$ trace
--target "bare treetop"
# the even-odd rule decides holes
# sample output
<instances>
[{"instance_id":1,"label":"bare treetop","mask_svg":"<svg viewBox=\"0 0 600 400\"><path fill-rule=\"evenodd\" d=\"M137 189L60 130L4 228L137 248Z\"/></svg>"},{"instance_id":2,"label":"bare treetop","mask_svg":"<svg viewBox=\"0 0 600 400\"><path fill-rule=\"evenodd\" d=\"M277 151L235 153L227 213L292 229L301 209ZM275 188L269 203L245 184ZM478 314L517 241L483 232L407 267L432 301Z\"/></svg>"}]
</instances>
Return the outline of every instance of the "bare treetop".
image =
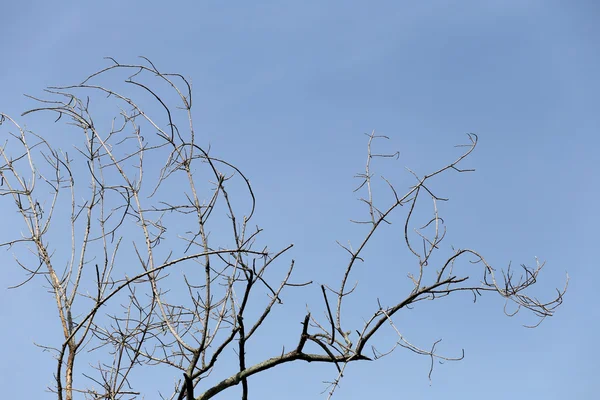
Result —
<instances>
[{"instance_id":1,"label":"bare treetop","mask_svg":"<svg viewBox=\"0 0 600 400\"><path fill-rule=\"evenodd\" d=\"M537 317L531 327L552 315L561 302L567 286L545 302L527 294L527 289L535 284L544 264L501 271L491 266L477 250L443 248L446 227L438 211L438 202L448 200L438 195L430 184L433 177L474 171L462 165L477 146L478 135L468 134L460 155L443 167L421 176L413 172L414 184L403 192L383 177L393 201L381 203L374 187L374 162L378 159L396 159L397 153L377 153L374 145L387 139L373 132L368 135L366 164L356 191L367 208L366 218L352 220L363 229L362 240L354 246L339 244L345 252L339 263L345 266L335 287L320 285L322 309L309 311L299 319L293 347L281 351L283 340L257 363L247 362L252 336L270 336L266 322L275 307L285 306L282 300L288 291L300 291L317 283L294 280L294 262L285 255L293 244L275 250L262 243L261 230L253 219L256 201L249 179L234 164L217 156L194 131L191 86L183 75L164 73L147 59L140 65L121 64L110 58L111 64L76 85L48 88L47 99L35 99L40 105L22 115L50 111L66 128L62 137L29 131L9 116L1 113L3 143L0 149L0 195L22 218L22 225L12 228L15 238L0 245L14 250L16 262L27 274L21 285L40 275L49 283L62 329L62 343L44 344L56 356L55 385L52 389L58 399L72 400L80 392L90 399L154 398L133 371L161 367L165 387L176 381L171 393L160 393L162 399L208 399L227 389L241 384L241 399L248 399L252 376L287 362L302 361L329 363L336 369L326 396L332 398L346 368L354 361L372 362L400 347L431 358L431 374L434 359L457 360L463 356L449 357L436 353L437 342L424 349L410 342L393 322L396 314L416 303L466 291L476 298L490 291L514 307L508 316L525 309ZM346 322L352 310L343 307L356 289L352 276L376 232L395 214L404 218L402 247L415 261L405 272L413 286L408 292L395 294L393 305L374 307L359 326ZM375 333L388 328L399 337L393 349L379 349ZM423 201L431 204L430 218L418 220L414 208ZM216 369L229 372L208 386L205 379ZM115 77L124 77L125 86L119 85Z\"/></svg>"}]
</instances>

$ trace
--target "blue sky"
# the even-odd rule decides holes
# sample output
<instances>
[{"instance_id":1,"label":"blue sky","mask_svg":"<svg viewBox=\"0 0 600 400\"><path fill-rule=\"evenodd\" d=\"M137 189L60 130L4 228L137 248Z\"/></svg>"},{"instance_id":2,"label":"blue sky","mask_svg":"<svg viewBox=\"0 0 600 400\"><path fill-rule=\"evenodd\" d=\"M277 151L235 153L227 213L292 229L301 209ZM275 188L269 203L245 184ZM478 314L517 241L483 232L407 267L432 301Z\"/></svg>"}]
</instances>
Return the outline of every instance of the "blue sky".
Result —
<instances>
[{"instance_id":1,"label":"blue sky","mask_svg":"<svg viewBox=\"0 0 600 400\"><path fill-rule=\"evenodd\" d=\"M596 375L598 355L599 302L594 289L600 276L596 254L598 217L595 202L600 195L597 149L600 145L600 83L599 4L592 1L378 1L229 2L197 1L10 2L4 5L0 36L4 39L0 68L0 110L16 117L33 104L21 94L39 95L45 86L75 83L106 64L105 55L130 64L140 55L149 57L159 68L189 76L194 86L196 128L219 155L236 162L252 180L259 204L255 222L265 229L265 239L275 247L293 242L299 278L314 276L329 280L346 259L334 242L357 238L357 229L347 221L366 212L356 200L352 176L364 167L366 138L362 133L374 131L391 137L384 148L400 152L400 160L382 167L401 189L413 183L402 167L407 166L422 174L445 164L457 154L452 145L464 143L467 131L479 134L479 147L467 163L478 172L439 179L435 188L452 201L442 207L449 231L445 246L477 248L494 266L533 264L535 255L548 264L535 292L549 297L563 283L567 270L572 280L563 307L534 331L520 326L531 321L526 315L511 319L504 316L502 299L490 297L474 305L468 296L428 304L402 315L399 323L411 340L425 347L441 337L445 354L467 353L464 361L436 366L431 384L427 378L429 359L400 351L376 363L351 364L337 398L357 399L369 396L423 399L444 395L448 398L591 398L600 388ZM1 251L0 310L3 357L0 367L0 385L6 398L53 398L42 390L52 383L53 360L32 342L49 343L58 333L51 302L40 279L19 290L7 290L23 277L8 251ZM335 378L334 368L300 363L270 372L250 382L255 398L325 398L321 381ZM402 270L397 281L385 279L385 268L400 268L390 262L390 250L398 247L399 219L370 251L364 287L382 291L386 297L405 284ZM301 320L304 304L313 301L290 294L298 312L279 316L293 326ZM13 217L3 204L1 237L6 238ZM265 340L254 350L257 358L277 353ZM218 398L235 399L240 394L235 388Z\"/></svg>"}]
</instances>

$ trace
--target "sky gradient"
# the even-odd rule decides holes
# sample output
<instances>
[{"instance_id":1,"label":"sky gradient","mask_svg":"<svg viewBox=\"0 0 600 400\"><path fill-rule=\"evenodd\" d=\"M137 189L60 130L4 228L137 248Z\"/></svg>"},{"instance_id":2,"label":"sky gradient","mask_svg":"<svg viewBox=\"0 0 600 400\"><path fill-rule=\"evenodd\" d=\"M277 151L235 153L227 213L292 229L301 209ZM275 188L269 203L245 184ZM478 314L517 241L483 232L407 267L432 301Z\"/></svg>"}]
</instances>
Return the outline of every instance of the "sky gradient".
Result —
<instances>
[{"instance_id":1,"label":"sky gradient","mask_svg":"<svg viewBox=\"0 0 600 400\"><path fill-rule=\"evenodd\" d=\"M415 182L404 169L405 165L421 174L437 169L456 157L454 145L465 143L467 131L479 134L480 144L465 166L476 169L475 174L449 174L434 184L440 194L451 199L442 208L449 232L444 246L477 249L496 267L534 263L536 256L548 263L534 293L548 297L564 284L566 271L571 279L564 305L537 329L522 328L532 317L505 318L502 298L487 296L473 305L469 295L430 303L399 316L399 324L411 340L424 347L443 337L442 352L453 356L465 348L465 360L437 366L429 382L429 359L400 350L378 362L350 365L336 399L391 398L506 399L589 399L600 390L597 370L600 302L594 293L600 266L596 257L598 214L593 205L600 193L597 149L600 145L600 26L600 5L592 1L513 1L360 2L356 1L251 2L181 1L169 3L154 1L55 2L27 1L4 4L0 36L4 39L0 75L0 110L44 134L59 134L54 125L45 127L18 115L35 105L22 94L40 95L46 86L72 84L108 64L105 55L124 63L138 63L137 55L149 57L160 69L185 75L193 82L195 127L218 155L235 162L251 179L258 200L257 219L273 249L293 242L299 277L332 278L347 258L334 241L357 240L357 228L347 221L366 215L356 196L354 175L364 168L367 133L373 131L391 138L380 149L400 152L399 160L381 167L402 191ZM7 290L24 277L9 251L1 250L0 313L3 356L0 376L3 398L52 399L43 389L52 384L53 360L32 342L48 343L60 333L54 317L55 310L41 278L18 290ZM298 363L250 379L251 398L325 399L323 381L335 378L335 368ZM406 283L401 270L399 282L385 277L402 229L399 218L369 251L365 286L389 295ZM296 331L306 303L319 301L317 290L315 300L291 297L291 314L277 314ZM2 202L0 240L8 237L13 217ZM252 355L259 360L276 352L264 339ZM239 399L239 387L223 393L218 399Z\"/></svg>"}]
</instances>

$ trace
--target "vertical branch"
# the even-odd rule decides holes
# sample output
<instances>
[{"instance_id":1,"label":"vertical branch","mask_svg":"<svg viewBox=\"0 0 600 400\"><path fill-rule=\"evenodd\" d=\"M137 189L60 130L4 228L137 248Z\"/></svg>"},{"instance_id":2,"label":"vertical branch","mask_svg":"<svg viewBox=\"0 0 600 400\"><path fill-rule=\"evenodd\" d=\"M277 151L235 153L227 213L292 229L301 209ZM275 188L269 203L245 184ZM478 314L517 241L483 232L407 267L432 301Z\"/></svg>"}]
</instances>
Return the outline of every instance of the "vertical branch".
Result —
<instances>
[{"instance_id":1,"label":"vertical branch","mask_svg":"<svg viewBox=\"0 0 600 400\"><path fill-rule=\"evenodd\" d=\"M244 325L242 316L238 314L237 319L239 327L239 362L240 372L242 372L246 369L245 360L245 339L246 341L245 334ZM242 385L242 400L248 400L248 385L247 380L244 376L241 381Z\"/></svg>"}]
</instances>

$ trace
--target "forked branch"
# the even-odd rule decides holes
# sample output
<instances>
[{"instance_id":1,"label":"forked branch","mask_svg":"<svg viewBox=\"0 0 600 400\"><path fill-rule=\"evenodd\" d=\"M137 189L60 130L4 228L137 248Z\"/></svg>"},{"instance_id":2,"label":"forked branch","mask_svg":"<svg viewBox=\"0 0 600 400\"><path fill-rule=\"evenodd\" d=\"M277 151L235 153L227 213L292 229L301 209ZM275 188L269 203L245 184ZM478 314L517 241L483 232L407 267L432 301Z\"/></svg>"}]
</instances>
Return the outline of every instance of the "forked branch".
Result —
<instances>
[{"instance_id":1,"label":"forked branch","mask_svg":"<svg viewBox=\"0 0 600 400\"><path fill-rule=\"evenodd\" d=\"M358 246L344 245L346 260L341 263L339 280L333 285L320 284L322 296L314 306L323 312L299 316L293 351L278 351L289 339L274 344L260 363L250 364L247 354L255 351L251 338L262 335L272 338L270 318L274 307L283 307L286 294L314 283L293 281L295 262L285 258L292 245L273 251L263 242L262 229L251 224L257 200L249 180L236 165L217 157L193 128L191 86L183 75L164 73L146 58L142 64L121 64L110 58L111 64L75 85L47 89L48 99L33 98L39 105L23 114L49 112L66 125L59 135L49 125L42 134L26 130L8 115L0 114L4 141L0 149L0 195L20 218L21 226L14 228L14 237L0 245L14 251L16 263L25 270L24 284L39 275L49 282L62 330L62 343L47 346L57 358L54 391L58 399L72 400L77 392L92 399L151 398L133 371L160 366L174 373L164 377L163 389L176 377L181 378L170 395L160 395L170 399L210 399L225 390L241 384L241 399L249 399L253 375L292 361L331 363L336 375L328 388L328 397L333 396L348 365L355 361L375 361L399 347L432 358L446 360L462 359L438 354L435 341L431 348L411 343L394 323L395 316L420 301L437 299L458 292L469 292L475 297L492 291L517 308L509 316L524 308L541 320L552 315L563 299L567 286L547 302L530 296L526 290L536 283L544 264L536 261L536 267L524 267L519 277L511 268L498 272L480 253L470 249L453 250L443 257L446 228L437 203L448 200L436 193L435 179L446 174L474 171L462 165L479 143L476 134L468 134L469 143L459 146L462 152L451 162L422 177L409 169L416 183L403 194L386 178L376 178L374 160L397 160L399 153L375 152L375 145L388 137L369 133L366 164L356 191L366 208L365 217L352 220L365 229ZM365 250L381 228L400 216L403 220L401 244L415 262L409 270L405 265L391 266L407 273L413 287L384 307L378 300L380 293L371 293L374 307L359 327L345 322L352 309L346 306L359 286L349 284L359 261L368 262ZM378 351L376 337L382 329L391 329L399 338L388 351ZM205 383L218 364L220 373L230 367L230 374L212 386ZM433 210L423 221L415 209L422 204L431 204ZM386 203L376 189L382 182L393 198ZM103 116L114 112L113 120L96 122L94 115Z\"/></svg>"}]
</instances>

